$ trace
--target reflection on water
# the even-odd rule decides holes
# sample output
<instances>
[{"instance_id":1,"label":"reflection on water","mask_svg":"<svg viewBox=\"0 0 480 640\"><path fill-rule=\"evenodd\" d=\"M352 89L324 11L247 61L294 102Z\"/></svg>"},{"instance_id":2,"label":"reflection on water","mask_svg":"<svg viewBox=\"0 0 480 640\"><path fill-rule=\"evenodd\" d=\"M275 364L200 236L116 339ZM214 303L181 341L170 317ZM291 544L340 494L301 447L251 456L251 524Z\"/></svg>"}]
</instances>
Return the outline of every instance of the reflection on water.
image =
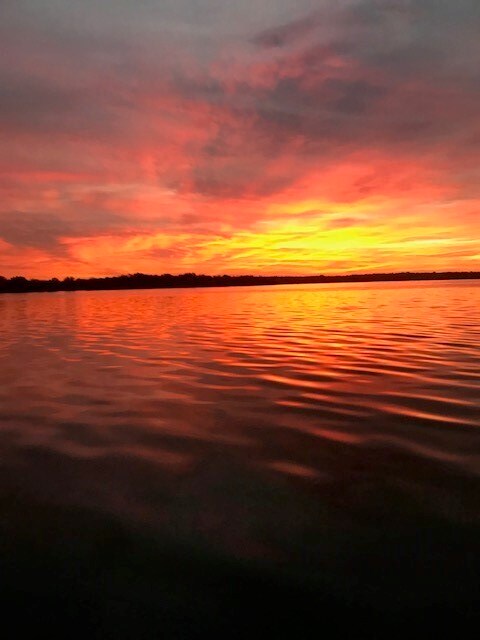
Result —
<instances>
[{"instance_id":1,"label":"reflection on water","mask_svg":"<svg viewBox=\"0 0 480 640\"><path fill-rule=\"evenodd\" d=\"M96 545L95 518L113 519L116 525L146 532L159 548L207 559L207 573L215 558L278 572L310 589L361 606L385 610L394 605L404 609L435 602L471 613L477 600L475 555L479 529L480 419L480 285L470 282L451 283L425 282L242 288L6 295L0 297L0 469L3 533L11 541L27 532L26 510L59 545L72 545L72 532L57 524L81 521L90 551ZM137 580L146 579L144 569L128 567ZM197 594L205 591L205 580L198 578ZM130 545L140 544L134 535Z\"/></svg>"}]
</instances>

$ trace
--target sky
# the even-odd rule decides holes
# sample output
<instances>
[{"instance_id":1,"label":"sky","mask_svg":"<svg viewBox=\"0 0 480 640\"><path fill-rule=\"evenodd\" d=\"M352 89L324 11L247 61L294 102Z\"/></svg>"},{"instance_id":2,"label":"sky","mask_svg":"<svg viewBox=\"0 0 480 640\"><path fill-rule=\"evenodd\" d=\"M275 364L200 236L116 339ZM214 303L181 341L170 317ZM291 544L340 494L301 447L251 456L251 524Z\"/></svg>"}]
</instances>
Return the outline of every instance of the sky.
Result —
<instances>
[{"instance_id":1,"label":"sky","mask_svg":"<svg viewBox=\"0 0 480 640\"><path fill-rule=\"evenodd\" d=\"M33 277L98 276L132 273L318 274L480 269L480 4L479 0L176 0L0 0L0 275Z\"/></svg>"}]
</instances>

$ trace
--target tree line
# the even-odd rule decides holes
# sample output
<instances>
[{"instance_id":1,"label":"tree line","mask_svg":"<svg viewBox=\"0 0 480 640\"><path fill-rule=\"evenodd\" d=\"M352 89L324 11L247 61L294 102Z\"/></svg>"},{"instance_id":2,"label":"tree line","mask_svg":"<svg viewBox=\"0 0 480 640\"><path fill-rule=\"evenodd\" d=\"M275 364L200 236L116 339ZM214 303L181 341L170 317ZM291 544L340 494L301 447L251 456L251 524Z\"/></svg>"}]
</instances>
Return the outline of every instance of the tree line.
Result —
<instances>
[{"instance_id":1,"label":"tree line","mask_svg":"<svg viewBox=\"0 0 480 640\"><path fill-rule=\"evenodd\" d=\"M190 273L175 275L170 274L154 275L138 273L106 277L78 278L73 277L44 279L28 279L22 276L7 278L0 276L0 293L45 292L88 290L111 290L165 288L212 287L324 283L392 281L425 280L445 280L476 279L480 278L480 271L459 272L448 271L446 272L430 272L424 273L410 272L342 275L284 276L238 275L209 275Z\"/></svg>"}]
</instances>

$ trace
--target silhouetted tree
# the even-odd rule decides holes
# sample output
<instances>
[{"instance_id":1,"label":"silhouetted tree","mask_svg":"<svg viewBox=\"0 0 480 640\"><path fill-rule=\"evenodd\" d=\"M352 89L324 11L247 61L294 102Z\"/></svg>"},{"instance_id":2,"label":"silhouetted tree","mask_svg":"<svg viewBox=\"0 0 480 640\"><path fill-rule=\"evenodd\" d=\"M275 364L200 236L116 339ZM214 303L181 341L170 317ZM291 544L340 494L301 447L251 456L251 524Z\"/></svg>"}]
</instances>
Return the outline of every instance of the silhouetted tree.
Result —
<instances>
[{"instance_id":1,"label":"silhouetted tree","mask_svg":"<svg viewBox=\"0 0 480 640\"><path fill-rule=\"evenodd\" d=\"M289 284L307 284L333 282L360 282L426 280L479 279L480 272L443 272L415 273L411 272L328 276L323 275L307 276L259 276L249 275L231 276L226 274L214 276L189 272L179 275L166 274L156 275L138 273L100 278L75 278L70 276L60 280L54 277L48 280L33 279L29 280L22 276L16 276L10 279L0 276L0 292L53 291L62 291L113 289L159 288L182 287L214 287Z\"/></svg>"}]
</instances>

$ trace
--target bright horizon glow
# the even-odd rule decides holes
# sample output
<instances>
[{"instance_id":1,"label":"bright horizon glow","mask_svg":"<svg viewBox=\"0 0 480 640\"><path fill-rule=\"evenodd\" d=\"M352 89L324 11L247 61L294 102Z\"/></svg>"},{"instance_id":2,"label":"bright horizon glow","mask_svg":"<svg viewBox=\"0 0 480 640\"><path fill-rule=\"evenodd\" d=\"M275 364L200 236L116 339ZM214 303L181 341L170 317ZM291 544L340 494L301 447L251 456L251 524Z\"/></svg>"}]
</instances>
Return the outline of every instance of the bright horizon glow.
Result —
<instances>
[{"instance_id":1,"label":"bright horizon glow","mask_svg":"<svg viewBox=\"0 0 480 640\"><path fill-rule=\"evenodd\" d=\"M252 0L241 3L183 0L174 3L124 2L110 9L89 1L21 0L2 9L0 33L6 54L0 63L0 126L3 142L0 152L0 275L51 278L104 276L131 273L298 275L422 271L471 271L480 270L480 87L478 80L480 6L476 0L441 3L424 0L341 0L337 3L308 0L270 0L261 11Z\"/></svg>"}]
</instances>

